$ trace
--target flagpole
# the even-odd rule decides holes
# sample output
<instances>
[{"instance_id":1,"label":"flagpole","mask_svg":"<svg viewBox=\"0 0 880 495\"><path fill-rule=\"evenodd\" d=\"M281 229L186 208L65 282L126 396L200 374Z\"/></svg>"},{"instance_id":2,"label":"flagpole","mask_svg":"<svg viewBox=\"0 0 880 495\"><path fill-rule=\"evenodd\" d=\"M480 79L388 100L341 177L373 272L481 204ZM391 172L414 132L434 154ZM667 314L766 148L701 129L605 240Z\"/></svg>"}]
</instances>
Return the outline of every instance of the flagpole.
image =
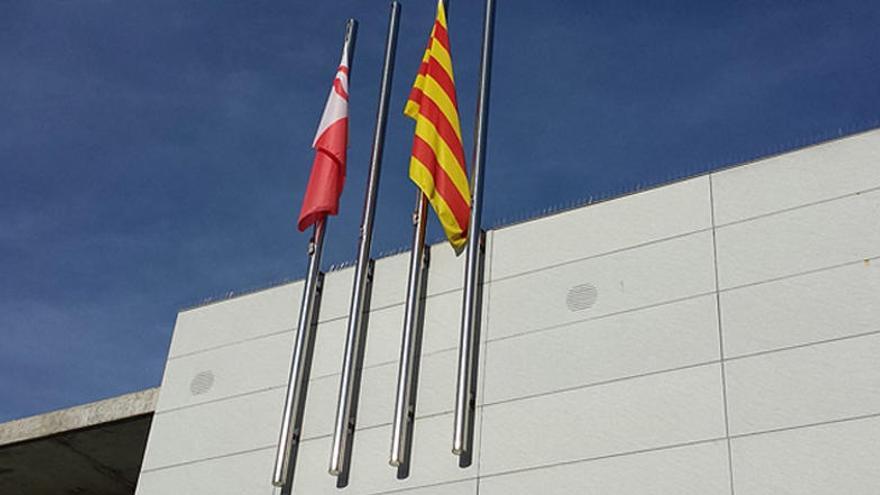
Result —
<instances>
[{"instance_id":1,"label":"flagpole","mask_svg":"<svg viewBox=\"0 0 880 495\"><path fill-rule=\"evenodd\" d=\"M368 180L361 225L357 259L348 324L348 329L341 375L329 471L331 475L338 476L337 486L346 486L351 453L351 445L354 433L364 347L367 328L367 316L373 276L374 261L370 256L373 226L389 105L400 12L400 2L391 1L389 24L384 55L384 60Z\"/></svg>"},{"instance_id":2,"label":"flagpole","mask_svg":"<svg viewBox=\"0 0 880 495\"><path fill-rule=\"evenodd\" d=\"M453 447L453 453L460 456L460 466L470 465L470 457L473 452L473 425L476 402L476 387L478 368L478 356L485 249L485 235L481 227L481 217L483 202L483 177L485 161L494 34L495 0L485 0L484 20L476 120L472 180L472 197L465 270L465 280L459 351Z\"/></svg>"},{"instance_id":3,"label":"flagpole","mask_svg":"<svg viewBox=\"0 0 880 495\"><path fill-rule=\"evenodd\" d=\"M292 484L307 394L308 385L324 276L320 269L327 219L326 215L316 223L308 246L309 263L304 285L290 370L272 480L273 485L282 487L282 494L289 494L292 489ZM349 19L346 24L343 52L348 55L349 78L353 60L353 56L357 32L357 20Z\"/></svg>"},{"instance_id":4,"label":"flagpole","mask_svg":"<svg viewBox=\"0 0 880 495\"><path fill-rule=\"evenodd\" d=\"M418 377L424 315L425 292L427 281L427 272L430 256L430 248L425 245L428 201L424 193L419 190L413 217L414 232L410 260L401 344L397 385L392 430L392 442L388 464L398 468L398 478L403 478L407 476L415 417ZM449 0L443 0L444 12L448 23L449 13Z\"/></svg>"},{"instance_id":5,"label":"flagpole","mask_svg":"<svg viewBox=\"0 0 880 495\"><path fill-rule=\"evenodd\" d=\"M419 189L416 207L413 213L414 234L410 262L404 318L404 325L401 342L398 376L392 432L392 442L389 465L400 468L408 463L415 412L418 365L424 314L424 302L427 277L426 272L429 262L429 248L425 246L427 211L427 198Z\"/></svg>"}]
</instances>

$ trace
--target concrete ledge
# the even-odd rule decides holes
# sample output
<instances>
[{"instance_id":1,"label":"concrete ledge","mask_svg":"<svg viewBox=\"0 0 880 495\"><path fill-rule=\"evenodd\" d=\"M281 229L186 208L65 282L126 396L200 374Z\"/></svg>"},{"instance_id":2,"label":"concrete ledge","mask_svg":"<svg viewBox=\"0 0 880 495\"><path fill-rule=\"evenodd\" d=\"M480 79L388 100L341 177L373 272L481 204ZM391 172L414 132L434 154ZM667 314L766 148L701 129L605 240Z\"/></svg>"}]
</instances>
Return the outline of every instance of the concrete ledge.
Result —
<instances>
[{"instance_id":1,"label":"concrete ledge","mask_svg":"<svg viewBox=\"0 0 880 495\"><path fill-rule=\"evenodd\" d=\"M32 440L56 434L153 413L155 409L159 387L114 397L91 403L12 421L0 424L0 446Z\"/></svg>"}]
</instances>

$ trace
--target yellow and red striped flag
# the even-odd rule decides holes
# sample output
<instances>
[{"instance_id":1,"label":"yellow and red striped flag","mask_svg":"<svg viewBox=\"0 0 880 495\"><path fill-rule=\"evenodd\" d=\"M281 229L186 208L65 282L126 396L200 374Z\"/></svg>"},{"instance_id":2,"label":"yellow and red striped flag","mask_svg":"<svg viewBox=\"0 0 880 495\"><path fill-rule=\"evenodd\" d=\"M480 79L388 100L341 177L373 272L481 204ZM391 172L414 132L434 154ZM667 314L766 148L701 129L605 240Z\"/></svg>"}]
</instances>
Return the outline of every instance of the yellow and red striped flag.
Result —
<instances>
[{"instance_id":1,"label":"yellow and red striped flag","mask_svg":"<svg viewBox=\"0 0 880 495\"><path fill-rule=\"evenodd\" d=\"M410 178L425 194L437 215L450 243L456 251L460 252L467 242L468 225L470 214L470 189L466 169L460 126L445 10L442 0L438 0L437 15L425 53L403 114L416 121L414 141L409 172Z\"/></svg>"}]
</instances>

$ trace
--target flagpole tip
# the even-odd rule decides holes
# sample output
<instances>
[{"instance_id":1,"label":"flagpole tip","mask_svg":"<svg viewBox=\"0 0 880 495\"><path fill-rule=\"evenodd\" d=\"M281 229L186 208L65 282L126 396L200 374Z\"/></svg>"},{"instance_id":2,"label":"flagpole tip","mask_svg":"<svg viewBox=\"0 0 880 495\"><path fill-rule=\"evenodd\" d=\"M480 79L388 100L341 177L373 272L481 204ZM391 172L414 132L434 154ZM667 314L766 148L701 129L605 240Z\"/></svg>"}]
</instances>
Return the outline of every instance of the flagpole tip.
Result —
<instances>
[{"instance_id":1,"label":"flagpole tip","mask_svg":"<svg viewBox=\"0 0 880 495\"><path fill-rule=\"evenodd\" d=\"M345 43L351 42L356 34L358 26L358 21L354 18L350 18L346 21L345 36Z\"/></svg>"}]
</instances>

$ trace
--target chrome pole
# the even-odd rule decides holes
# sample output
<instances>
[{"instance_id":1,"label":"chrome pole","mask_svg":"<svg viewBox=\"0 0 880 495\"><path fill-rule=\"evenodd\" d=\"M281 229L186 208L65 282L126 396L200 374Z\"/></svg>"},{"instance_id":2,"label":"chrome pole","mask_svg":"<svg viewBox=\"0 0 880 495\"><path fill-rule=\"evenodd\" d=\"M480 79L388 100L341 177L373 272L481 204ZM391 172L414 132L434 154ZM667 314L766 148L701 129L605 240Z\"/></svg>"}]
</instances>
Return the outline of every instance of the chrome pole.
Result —
<instances>
[{"instance_id":1,"label":"chrome pole","mask_svg":"<svg viewBox=\"0 0 880 495\"><path fill-rule=\"evenodd\" d=\"M310 371L324 276L320 271L320 267L327 221L326 217L316 223L308 248L309 264L304 286L287 388L272 480L273 485L282 487L282 493L291 493L292 485L308 387ZM357 30L357 20L349 19L346 23L343 52L348 54L349 78L351 73Z\"/></svg>"},{"instance_id":2,"label":"chrome pole","mask_svg":"<svg viewBox=\"0 0 880 495\"><path fill-rule=\"evenodd\" d=\"M394 417L393 418L392 441L389 465L399 467L408 463L412 428L415 414L415 402L418 368L417 363L423 323L424 289L426 279L425 274L429 260L425 244L427 216L427 197L419 190L416 208L413 214L414 234L409 269L403 331L402 335Z\"/></svg>"},{"instance_id":3,"label":"chrome pole","mask_svg":"<svg viewBox=\"0 0 880 495\"><path fill-rule=\"evenodd\" d=\"M320 269L320 264L327 218L321 220L315 225L313 235L309 244L309 264L303 293L285 402L272 482L276 486L283 487L292 485L296 454L300 438L304 407L307 394L309 375L316 327L324 276Z\"/></svg>"},{"instance_id":4,"label":"chrome pole","mask_svg":"<svg viewBox=\"0 0 880 495\"><path fill-rule=\"evenodd\" d=\"M472 198L465 271L465 279L459 351L453 447L453 453L465 458L472 454L473 434L473 419L476 403L476 381L481 300L482 296L483 259L485 251L485 237L480 225L483 199L483 171L485 162L494 32L495 0L486 0L485 7L475 134L472 180Z\"/></svg>"},{"instance_id":5,"label":"chrome pole","mask_svg":"<svg viewBox=\"0 0 880 495\"><path fill-rule=\"evenodd\" d=\"M392 430L392 442L390 451L389 464L398 468L398 478L406 477L415 418L419 363L424 315L425 293L430 251L425 245L428 199L420 190L417 196L417 202L413 217L414 230L408 278L403 331L402 335L397 385ZM443 0L444 11L448 23L449 15L449 0Z\"/></svg>"},{"instance_id":6,"label":"chrome pole","mask_svg":"<svg viewBox=\"0 0 880 495\"><path fill-rule=\"evenodd\" d=\"M383 151L394 65L400 10L400 2L392 1L390 7L390 16L385 48L379 99L368 181L360 231L360 235L344 356L343 361L329 470L330 474L346 479L350 457L350 449L356 421L356 409L366 330L366 314L369 310L368 299L372 284L374 263L370 256L371 244L377 194Z\"/></svg>"}]
</instances>

